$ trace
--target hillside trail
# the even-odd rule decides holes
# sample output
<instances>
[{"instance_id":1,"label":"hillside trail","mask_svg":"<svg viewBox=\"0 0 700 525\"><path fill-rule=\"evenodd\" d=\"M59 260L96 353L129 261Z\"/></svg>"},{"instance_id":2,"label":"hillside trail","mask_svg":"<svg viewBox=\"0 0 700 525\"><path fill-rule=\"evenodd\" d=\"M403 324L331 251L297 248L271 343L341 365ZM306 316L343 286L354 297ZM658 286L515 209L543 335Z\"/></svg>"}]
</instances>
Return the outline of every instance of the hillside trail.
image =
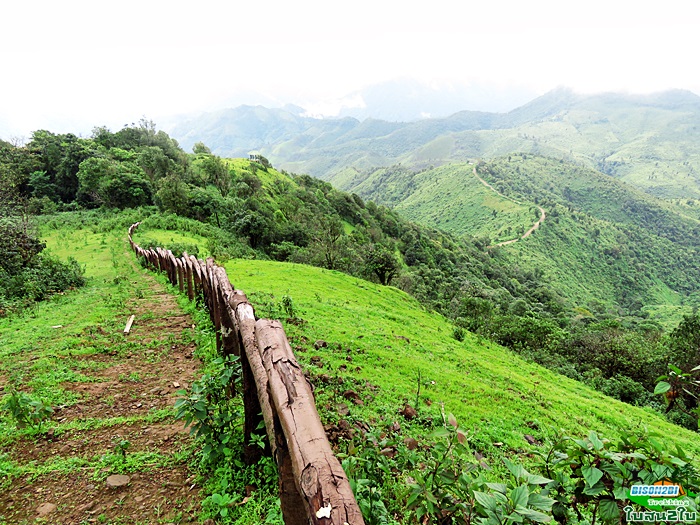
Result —
<instances>
[{"instance_id":1,"label":"hillside trail","mask_svg":"<svg viewBox=\"0 0 700 525\"><path fill-rule=\"evenodd\" d=\"M530 229L525 232L521 237L495 244L491 247L498 247L512 244L518 241L529 237L533 232L539 228L546 218L546 213L545 209L538 205L536 205L540 212L540 216ZM501 193L489 183L478 175L476 165L473 166L473 175L485 186L503 198L520 205L524 204L517 200L507 196Z\"/></svg>"},{"instance_id":2,"label":"hillside trail","mask_svg":"<svg viewBox=\"0 0 700 525\"><path fill-rule=\"evenodd\" d=\"M78 335L80 345L99 346L102 341L117 341L113 348L100 348L94 353L72 357L80 360L81 370L91 377L86 382L61 382L61 387L78 395L78 403L54 408L52 420L58 426L34 438L20 438L0 448L0 458L5 454L19 469L26 468L39 474L18 475L0 491L0 524L53 523L67 525L82 525L94 523L127 524L197 524L201 498L188 464L192 439L180 421L174 421L172 409L178 389L185 388L199 375L200 361L193 357L195 345L190 334L192 320L178 305L175 298L150 274L137 270L133 261L134 277L145 290L144 294L133 294L126 304L127 310L136 316L130 334L123 334L124 325L120 322L119 333L114 333L114 324L91 326Z\"/></svg>"}]
</instances>

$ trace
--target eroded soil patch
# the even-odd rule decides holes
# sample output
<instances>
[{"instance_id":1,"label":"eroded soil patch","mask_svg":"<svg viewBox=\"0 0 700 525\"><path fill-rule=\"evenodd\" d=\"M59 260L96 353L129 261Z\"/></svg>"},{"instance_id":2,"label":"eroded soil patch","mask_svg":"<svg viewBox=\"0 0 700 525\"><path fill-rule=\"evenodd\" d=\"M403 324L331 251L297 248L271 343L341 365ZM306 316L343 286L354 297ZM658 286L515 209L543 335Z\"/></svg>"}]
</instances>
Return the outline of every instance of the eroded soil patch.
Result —
<instances>
[{"instance_id":1,"label":"eroded soil patch","mask_svg":"<svg viewBox=\"0 0 700 525\"><path fill-rule=\"evenodd\" d=\"M17 479L9 489L4 490L0 498L2 512L8 523L19 525L26 523L47 523L69 525L81 525L85 523L141 524L146 523L177 523L181 524L196 523L198 488L192 485L191 475L183 468L175 469L158 469L153 471L130 473L127 485L114 488L108 486L105 480L95 478L92 472L87 471L60 475L53 474L42 476L35 480L24 478Z\"/></svg>"}]
</instances>

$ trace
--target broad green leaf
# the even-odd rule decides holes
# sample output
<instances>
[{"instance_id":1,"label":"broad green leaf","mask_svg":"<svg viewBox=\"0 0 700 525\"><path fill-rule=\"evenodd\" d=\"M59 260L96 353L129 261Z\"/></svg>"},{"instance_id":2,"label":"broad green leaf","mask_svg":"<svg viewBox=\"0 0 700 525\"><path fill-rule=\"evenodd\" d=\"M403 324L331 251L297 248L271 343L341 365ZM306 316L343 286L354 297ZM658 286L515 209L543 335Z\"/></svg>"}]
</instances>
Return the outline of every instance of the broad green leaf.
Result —
<instances>
[{"instance_id":1,"label":"broad green leaf","mask_svg":"<svg viewBox=\"0 0 700 525\"><path fill-rule=\"evenodd\" d=\"M654 390L654 395L657 395L662 394L668 392L671 388L671 384L665 381L660 381L656 386Z\"/></svg>"},{"instance_id":2,"label":"broad green leaf","mask_svg":"<svg viewBox=\"0 0 700 525\"><path fill-rule=\"evenodd\" d=\"M497 483L486 483L487 487L495 491L504 494L508 493L507 492L507 487L505 484Z\"/></svg>"},{"instance_id":3,"label":"broad green leaf","mask_svg":"<svg viewBox=\"0 0 700 525\"><path fill-rule=\"evenodd\" d=\"M620 516L619 509L615 500L607 498L600 500L599 509L601 521L610 522L617 522Z\"/></svg>"},{"instance_id":4,"label":"broad green leaf","mask_svg":"<svg viewBox=\"0 0 700 525\"><path fill-rule=\"evenodd\" d=\"M598 437L597 433L593 431L591 431L588 436L588 437L592 444L595 449L596 450L600 450L604 448L604 444L603 443Z\"/></svg>"},{"instance_id":5,"label":"broad green leaf","mask_svg":"<svg viewBox=\"0 0 700 525\"><path fill-rule=\"evenodd\" d=\"M495 498L489 494L478 491L474 491L474 496L477 502L481 505L488 510L495 510L497 503Z\"/></svg>"},{"instance_id":6,"label":"broad green leaf","mask_svg":"<svg viewBox=\"0 0 700 525\"><path fill-rule=\"evenodd\" d=\"M552 520L552 516L535 510L522 507L515 508L515 512L526 518L539 523L546 523Z\"/></svg>"},{"instance_id":7,"label":"broad green leaf","mask_svg":"<svg viewBox=\"0 0 700 525\"><path fill-rule=\"evenodd\" d=\"M528 506L533 507L539 510L544 511L550 511L555 501L554 499L548 497L538 493L530 493L528 500Z\"/></svg>"},{"instance_id":8,"label":"broad green leaf","mask_svg":"<svg viewBox=\"0 0 700 525\"><path fill-rule=\"evenodd\" d=\"M514 507L520 506L524 507L527 505L529 494L529 490L527 485L521 485L512 490L510 497Z\"/></svg>"},{"instance_id":9,"label":"broad green leaf","mask_svg":"<svg viewBox=\"0 0 700 525\"><path fill-rule=\"evenodd\" d=\"M592 486L586 486L583 491L583 494L591 496L596 496L604 492L606 489L605 485L601 482L599 482Z\"/></svg>"},{"instance_id":10,"label":"broad green leaf","mask_svg":"<svg viewBox=\"0 0 700 525\"><path fill-rule=\"evenodd\" d=\"M528 473L527 480L529 484L541 485L545 485L553 481L552 479L546 478L542 476L530 473Z\"/></svg>"},{"instance_id":11,"label":"broad green leaf","mask_svg":"<svg viewBox=\"0 0 700 525\"><path fill-rule=\"evenodd\" d=\"M629 489L625 487L616 487L613 491L616 500L618 500L623 501L628 499L628 495Z\"/></svg>"},{"instance_id":12,"label":"broad green leaf","mask_svg":"<svg viewBox=\"0 0 700 525\"><path fill-rule=\"evenodd\" d=\"M589 445L586 441L579 439L574 439L573 441L582 448L586 450L588 450L590 449Z\"/></svg>"},{"instance_id":13,"label":"broad green leaf","mask_svg":"<svg viewBox=\"0 0 700 525\"><path fill-rule=\"evenodd\" d=\"M513 463L507 459L503 459L504 463L510 472L519 480L527 476L527 472L521 465Z\"/></svg>"},{"instance_id":14,"label":"broad green leaf","mask_svg":"<svg viewBox=\"0 0 700 525\"><path fill-rule=\"evenodd\" d=\"M582 468L582 474L588 486L591 487L595 485L602 478L604 474L599 468L587 466Z\"/></svg>"}]
</instances>

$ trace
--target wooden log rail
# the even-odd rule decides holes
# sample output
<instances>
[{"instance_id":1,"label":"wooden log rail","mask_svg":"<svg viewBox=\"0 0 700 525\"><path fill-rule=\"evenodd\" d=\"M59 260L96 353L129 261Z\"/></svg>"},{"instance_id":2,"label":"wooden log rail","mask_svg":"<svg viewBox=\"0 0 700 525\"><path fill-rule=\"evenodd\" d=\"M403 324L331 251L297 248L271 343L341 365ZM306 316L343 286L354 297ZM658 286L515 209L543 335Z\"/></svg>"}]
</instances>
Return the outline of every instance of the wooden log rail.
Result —
<instances>
[{"instance_id":1,"label":"wooden log rail","mask_svg":"<svg viewBox=\"0 0 700 525\"><path fill-rule=\"evenodd\" d=\"M242 291L233 288L224 269L209 258L205 262L187 254L177 259L171 251L159 248L144 250L133 241L132 234L140 223L135 223L128 230L129 242L136 255L144 260L149 267L166 273L171 283L193 300L201 294L216 330L217 350L224 355L240 356L243 373L244 429L246 462L256 462L264 450L251 443L251 435L263 419L272 452L278 467L281 505L286 525L364 525L364 521L345 474L329 443L317 412L311 388L292 351L284 331L278 320L256 319L253 308Z\"/></svg>"}]
</instances>

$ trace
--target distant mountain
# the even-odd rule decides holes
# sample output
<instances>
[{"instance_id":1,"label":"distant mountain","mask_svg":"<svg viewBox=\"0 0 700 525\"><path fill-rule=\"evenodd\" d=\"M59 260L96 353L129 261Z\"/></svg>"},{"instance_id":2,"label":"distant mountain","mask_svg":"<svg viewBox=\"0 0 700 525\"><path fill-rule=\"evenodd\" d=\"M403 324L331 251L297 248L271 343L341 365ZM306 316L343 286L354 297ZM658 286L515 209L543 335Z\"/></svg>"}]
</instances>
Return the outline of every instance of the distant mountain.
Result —
<instances>
[{"instance_id":1,"label":"distant mountain","mask_svg":"<svg viewBox=\"0 0 700 525\"><path fill-rule=\"evenodd\" d=\"M339 116L348 116L362 120L369 118L398 122L407 122L429 118L439 118L448 116L462 110L497 112L505 112L520 106L537 95L534 91L516 86L501 87L483 83L462 84L442 83L438 82L430 84L408 79L399 79L367 87L351 94L346 99L351 103L339 110Z\"/></svg>"},{"instance_id":2,"label":"distant mountain","mask_svg":"<svg viewBox=\"0 0 700 525\"><path fill-rule=\"evenodd\" d=\"M399 122L375 119L339 118L314 118L304 115L298 107L280 109L246 106L206 114L179 124L170 131L186 150L201 140L220 156L244 156L252 149L259 150L279 168L299 173L306 173L332 181L336 174L348 167L367 170L399 163L420 168L473 158L491 158L516 152L532 153L573 160L630 183L654 195L667 198L700 198L700 97L688 91L670 91L649 95L630 95L615 93L582 95L561 87L506 113L497 113L465 110L446 117Z\"/></svg>"}]
</instances>

